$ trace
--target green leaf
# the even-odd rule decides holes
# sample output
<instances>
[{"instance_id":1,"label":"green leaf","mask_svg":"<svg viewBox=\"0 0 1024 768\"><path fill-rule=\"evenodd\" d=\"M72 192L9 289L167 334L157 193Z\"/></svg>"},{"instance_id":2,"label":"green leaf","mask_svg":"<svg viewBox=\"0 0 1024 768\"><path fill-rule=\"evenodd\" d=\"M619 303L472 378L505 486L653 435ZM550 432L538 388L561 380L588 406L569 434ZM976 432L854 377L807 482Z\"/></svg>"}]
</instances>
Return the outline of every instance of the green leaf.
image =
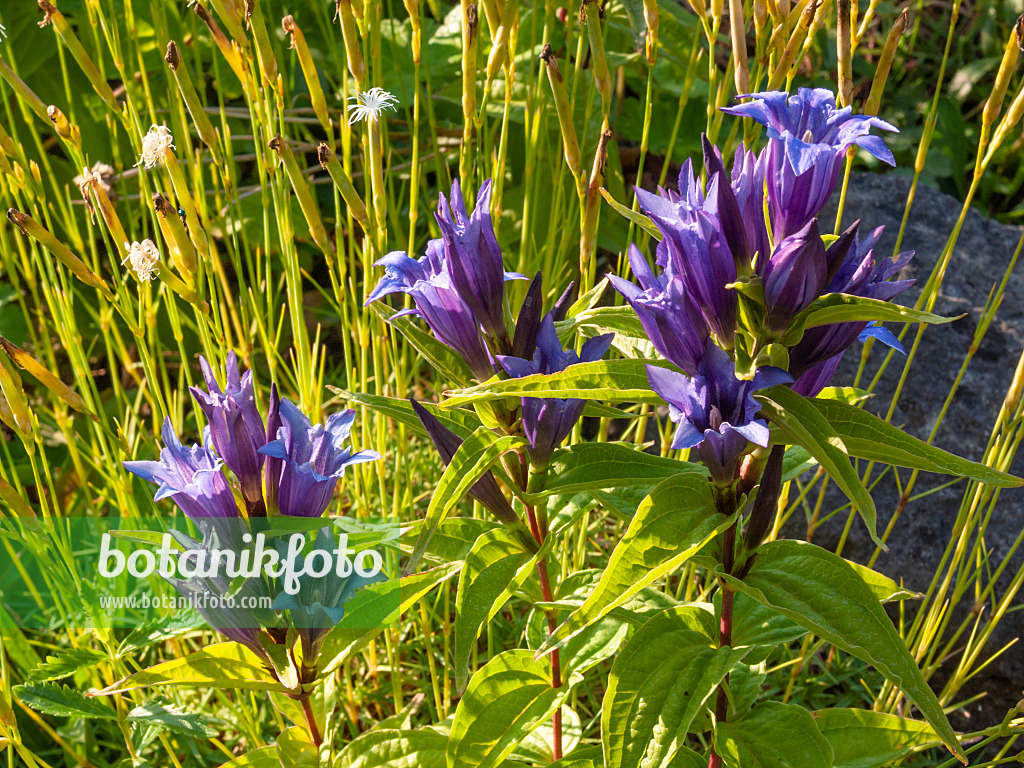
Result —
<instances>
[{"instance_id":1,"label":"green leaf","mask_svg":"<svg viewBox=\"0 0 1024 768\"><path fill-rule=\"evenodd\" d=\"M807 635L807 630L803 627L740 591L734 597L732 641L734 646L766 646L775 647L784 646ZM716 610L720 610L721 602L721 592L715 595Z\"/></svg>"},{"instance_id":2,"label":"green leaf","mask_svg":"<svg viewBox=\"0 0 1024 768\"><path fill-rule=\"evenodd\" d=\"M583 311L574 317L560 322L556 326L560 339L567 342L577 328L586 328L593 329L594 335L610 332L636 339L647 340L647 335L635 311L627 305L597 307Z\"/></svg>"},{"instance_id":3,"label":"green leaf","mask_svg":"<svg viewBox=\"0 0 1024 768\"><path fill-rule=\"evenodd\" d=\"M363 393L354 393L329 385L328 389L350 403L364 405L375 411L386 415L412 429L418 434L427 435L426 430L407 399L403 399L371 395ZM473 411L461 409L442 409L432 403L420 402L422 406L437 418L445 426L462 439L468 438L481 424L479 417Z\"/></svg>"},{"instance_id":4,"label":"green leaf","mask_svg":"<svg viewBox=\"0 0 1024 768\"><path fill-rule=\"evenodd\" d=\"M640 627L648 618L623 606L612 611L604 618L568 640L560 652L562 668L566 677L576 672L581 674L617 653L632 624ZM603 572L597 568L573 573L559 583L556 603L570 611L581 606L599 581ZM537 604L528 619L526 635L529 648L539 648L547 637L548 629L546 612L549 606ZM641 601L650 591L660 596L664 594L647 587L625 605L645 607Z\"/></svg>"},{"instance_id":5,"label":"green leaf","mask_svg":"<svg viewBox=\"0 0 1024 768\"><path fill-rule=\"evenodd\" d=\"M270 745L246 752L240 756L226 763L222 764L219 768L281 768L281 762L279 759L276 745Z\"/></svg>"},{"instance_id":6,"label":"green leaf","mask_svg":"<svg viewBox=\"0 0 1024 768\"><path fill-rule=\"evenodd\" d=\"M879 321L920 322L931 324L945 324L960 318L947 318L925 311L903 306L887 301L838 293L825 294L796 317L791 325L791 329L801 330L836 323L856 321ZM789 336L787 332L787 344L790 340Z\"/></svg>"},{"instance_id":7,"label":"green leaf","mask_svg":"<svg viewBox=\"0 0 1024 768\"><path fill-rule=\"evenodd\" d=\"M619 359L576 364L558 373L548 375L537 374L520 378L492 381L454 392L443 403L443 408L452 408L469 403L502 399L510 397L544 397L573 398L611 402L635 402L662 403L661 399L650 389L646 371L647 365L660 365L652 360Z\"/></svg>"},{"instance_id":8,"label":"green leaf","mask_svg":"<svg viewBox=\"0 0 1024 768\"><path fill-rule=\"evenodd\" d=\"M458 449L443 474L431 498L422 530L406 567L406 573L411 572L417 565L438 525L475 484L505 452L527 444L523 438L508 435L500 437L486 427L479 427Z\"/></svg>"},{"instance_id":9,"label":"green leaf","mask_svg":"<svg viewBox=\"0 0 1024 768\"><path fill-rule=\"evenodd\" d=\"M464 690L469 679L468 668L470 656L482 627L491 620L531 571L521 567L532 558L528 552L501 528L481 535L467 557L460 576L456 601L455 640L455 665L457 688L460 693Z\"/></svg>"},{"instance_id":10,"label":"green leaf","mask_svg":"<svg viewBox=\"0 0 1024 768\"><path fill-rule=\"evenodd\" d=\"M924 722L900 717L890 714L859 709L831 709L813 713L819 730L834 748L834 768L881 768L920 747L940 744L940 740L931 726Z\"/></svg>"},{"instance_id":11,"label":"green leaf","mask_svg":"<svg viewBox=\"0 0 1024 768\"><path fill-rule=\"evenodd\" d=\"M959 457L908 435L901 430L867 411L839 401L814 399L809 402L828 422L843 442L849 455L886 464L963 477L1000 487L1015 487L1024 485L1024 479L1002 472L982 464Z\"/></svg>"},{"instance_id":12,"label":"green leaf","mask_svg":"<svg viewBox=\"0 0 1024 768\"><path fill-rule=\"evenodd\" d=\"M702 465L653 455L619 443L593 443L579 444L554 452L545 494L558 493L571 493L599 489L646 485L650 486L681 473L693 473L707 478L708 472Z\"/></svg>"},{"instance_id":13,"label":"green leaf","mask_svg":"<svg viewBox=\"0 0 1024 768\"><path fill-rule=\"evenodd\" d=\"M45 661L41 663L29 673L29 679L34 682L44 682L62 679L71 675L86 667L94 666L108 657L101 652L87 648L68 648L60 650L56 656L47 656Z\"/></svg>"},{"instance_id":14,"label":"green leaf","mask_svg":"<svg viewBox=\"0 0 1024 768\"><path fill-rule=\"evenodd\" d=\"M461 570L463 562L454 562L398 579L375 583L359 591L346 605L345 615L324 639L320 656L320 679L330 674L353 654L376 636L437 585L447 581Z\"/></svg>"},{"instance_id":15,"label":"green leaf","mask_svg":"<svg viewBox=\"0 0 1024 768\"><path fill-rule=\"evenodd\" d=\"M181 658L164 662L132 675L100 691L98 695L106 695L156 685L185 685L235 689L277 691L282 692L286 689L265 670L264 661L246 647L236 642L225 642L211 645Z\"/></svg>"},{"instance_id":16,"label":"green leaf","mask_svg":"<svg viewBox=\"0 0 1024 768\"><path fill-rule=\"evenodd\" d=\"M718 632L714 615L701 607L681 606L658 614L640 628L621 650L612 667L603 706L602 733L606 768L667 768L680 748L685 747L689 726L743 651L718 647Z\"/></svg>"},{"instance_id":17,"label":"green leaf","mask_svg":"<svg viewBox=\"0 0 1024 768\"><path fill-rule=\"evenodd\" d=\"M548 653L620 605L649 584L678 567L730 524L731 520L715 510L708 479L694 473L682 473L662 482L642 503L624 535L613 551L601 580L585 603L568 617L538 650L538 656Z\"/></svg>"},{"instance_id":18,"label":"green leaf","mask_svg":"<svg viewBox=\"0 0 1024 768\"><path fill-rule=\"evenodd\" d=\"M207 739L216 736L219 731L203 723L203 715L185 712L181 707L150 703L135 708L129 713L127 718L129 722L152 726L194 737Z\"/></svg>"},{"instance_id":19,"label":"green leaf","mask_svg":"<svg viewBox=\"0 0 1024 768\"><path fill-rule=\"evenodd\" d=\"M373 730L363 734L346 745L339 755L333 768L445 768L448 738L429 727L416 730L399 730L393 729Z\"/></svg>"},{"instance_id":20,"label":"green leaf","mask_svg":"<svg viewBox=\"0 0 1024 768\"><path fill-rule=\"evenodd\" d=\"M843 442L829 423L808 399L791 390L788 386L779 385L759 392L754 396L762 405L765 415L794 442L805 448L817 461L852 502L865 523L873 541L884 550L888 549L877 535L875 506L870 494L864 486L849 459Z\"/></svg>"},{"instance_id":21,"label":"green leaf","mask_svg":"<svg viewBox=\"0 0 1024 768\"><path fill-rule=\"evenodd\" d=\"M811 714L800 706L767 701L754 707L748 715L734 722L718 723L714 734L715 748L727 768L833 768L833 752L829 743L820 733Z\"/></svg>"},{"instance_id":22,"label":"green leaf","mask_svg":"<svg viewBox=\"0 0 1024 768\"><path fill-rule=\"evenodd\" d=\"M465 361L451 349L420 328L414 318L408 315L398 318L394 318L398 311L379 302L374 302L371 307L381 318L399 330L419 353L430 362L433 367L455 383L462 384L473 380L474 376Z\"/></svg>"},{"instance_id":23,"label":"green leaf","mask_svg":"<svg viewBox=\"0 0 1024 768\"><path fill-rule=\"evenodd\" d=\"M742 581L723 575L734 587L794 621L837 647L870 664L904 692L934 728L951 752L966 762L964 754L936 696L924 679L898 633L873 592L853 567L839 556L811 544L788 540L780 540L761 545L752 568Z\"/></svg>"},{"instance_id":24,"label":"green leaf","mask_svg":"<svg viewBox=\"0 0 1024 768\"><path fill-rule=\"evenodd\" d=\"M662 241L662 234L652 220L647 216L633 210L616 201L603 186L600 190L602 196L611 208L628 220L632 222L658 241Z\"/></svg>"},{"instance_id":25,"label":"green leaf","mask_svg":"<svg viewBox=\"0 0 1024 768\"><path fill-rule=\"evenodd\" d=\"M568 755L559 760L549 764L548 768L604 768L604 764L602 754L601 746L588 746L586 747L578 748Z\"/></svg>"},{"instance_id":26,"label":"green leaf","mask_svg":"<svg viewBox=\"0 0 1024 768\"><path fill-rule=\"evenodd\" d=\"M498 765L532 729L551 716L571 689L567 683L558 689L551 688L551 671L547 663L534 660L530 651L510 650L496 656L474 675L457 708L452 725L447 754L447 768L491 768Z\"/></svg>"},{"instance_id":27,"label":"green leaf","mask_svg":"<svg viewBox=\"0 0 1024 768\"><path fill-rule=\"evenodd\" d=\"M794 479L810 468L817 464L816 460L801 446L797 445L788 446L784 454L783 465L783 471L782 482L787 482Z\"/></svg>"},{"instance_id":28,"label":"green leaf","mask_svg":"<svg viewBox=\"0 0 1024 768\"><path fill-rule=\"evenodd\" d=\"M55 683L29 683L13 687L14 693L21 702L30 708L44 714L60 717L69 717L93 719L117 719L117 712L112 708L95 699L87 697L78 691Z\"/></svg>"},{"instance_id":29,"label":"green leaf","mask_svg":"<svg viewBox=\"0 0 1024 768\"><path fill-rule=\"evenodd\" d=\"M880 603L885 603L912 598L921 597L921 595L901 587L892 579L861 564L847 560L845 561L852 567L871 590Z\"/></svg>"},{"instance_id":30,"label":"green leaf","mask_svg":"<svg viewBox=\"0 0 1024 768\"><path fill-rule=\"evenodd\" d=\"M458 517L453 518L449 517L443 521L436 530L426 551L446 563L457 561L464 561L480 536L489 531L499 529L501 524L493 521L474 518Z\"/></svg>"},{"instance_id":31,"label":"green leaf","mask_svg":"<svg viewBox=\"0 0 1024 768\"><path fill-rule=\"evenodd\" d=\"M278 757L282 768L319 768L320 762L318 752L305 729L296 726L287 729L279 735L277 742Z\"/></svg>"}]
</instances>

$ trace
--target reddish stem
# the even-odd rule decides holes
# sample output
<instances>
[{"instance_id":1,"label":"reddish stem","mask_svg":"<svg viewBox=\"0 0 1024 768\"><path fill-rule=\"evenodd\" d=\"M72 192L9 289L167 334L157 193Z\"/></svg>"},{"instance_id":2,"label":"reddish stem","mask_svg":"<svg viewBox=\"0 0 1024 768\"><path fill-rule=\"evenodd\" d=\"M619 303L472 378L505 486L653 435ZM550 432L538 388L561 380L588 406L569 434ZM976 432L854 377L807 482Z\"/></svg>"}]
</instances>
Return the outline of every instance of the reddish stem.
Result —
<instances>
[{"instance_id":1,"label":"reddish stem","mask_svg":"<svg viewBox=\"0 0 1024 768\"><path fill-rule=\"evenodd\" d=\"M322 744L323 740L317 725L314 714L311 707L309 696L305 695L301 700L303 710L307 723L311 737L316 748L319 750Z\"/></svg>"},{"instance_id":2,"label":"reddish stem","mask_svg":"<svg viewBox=\"0 0 1024 768\"><path fill-rule=\"evenodd\" d=\"M555 760L559 760L563 756L562 735L562 719L561 706L552 715L553 733L553 755ZM538 561L537 570L544 601L550 603L555 601L546 564L546 557ZM533 505L526 505L527 516L531 532L539 545L543 545L547 533L538 521ZM557 689L562 687L560 657L557 647L551 654L552 676L552 688ZM525 454L519 454L522 477L521 484L523 489L527 489L529 473ZM557 627L557 617L554 611L546 611L549 635L553 635Z\"/></svg>"},{"instance_id":3,"label":"reddish stem","mask_svg":"<svg viewBox=\"0 0 1024 768\"><path fill-rule=\"evenodd\" d=\"M723 580L722 587L722 604L720 622L720 647L731 647L732 639L734 593ZM737 532L737 523L735 523L725 532L723 546L723 567L726 574L731 574L734 567L735 544ZM728 698L725 690L729 678L728 673L718 687L717 692L715 714L716 727L727 720L728 712ZM708 768L721 768L722 760L715 750L713 742L709 757Z\"/></svg>"}]
</instances>

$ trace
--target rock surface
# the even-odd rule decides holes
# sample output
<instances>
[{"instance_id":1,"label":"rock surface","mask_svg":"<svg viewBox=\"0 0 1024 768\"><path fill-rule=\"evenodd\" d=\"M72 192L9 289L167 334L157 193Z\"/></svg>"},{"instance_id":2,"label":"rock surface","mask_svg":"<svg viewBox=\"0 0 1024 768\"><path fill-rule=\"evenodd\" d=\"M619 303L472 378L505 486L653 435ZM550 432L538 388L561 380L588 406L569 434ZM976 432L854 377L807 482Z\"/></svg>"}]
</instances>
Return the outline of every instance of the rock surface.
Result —
<instances>
[{"instance_id":1,"label":"rock surface","mask_svg":"<svg viewBox=\"0 0 1024 768\"><path fill-rule=\"evenodd\" d=\"M891 421L916 437L927 440L971 344L976 325L991 289L1002 279L1024 230L987 219L973 210L967 215L934 310L942 315L968 315L952 324L930 327L924 335ZM973 460L981 460L994 422L1024 347L1024 261L1010 275L1002 305L972 361L940 427L934 444ZM909 503L901 513L888 539L889 551L879 557L875 567L917 591L925 591L942 558L958 514L965 484L961 482ZM919 284L897 300L912 305L941 254L961 208L961 203L930 188L918 187L901 249L917 252L908 269ZM886 225L879 249L885 256L892 253L910 185L909 179L893 175L854 175L847 196L843 226L859 218L867 228ZM1012 647L961 691L958 701L986 690L989 695L955 717L955 727L972 730L997 723L1021 697L1024 686L1024 648ZM1002 491L984 537L993 571L1003 561L1024 529L1024 489ZM866 407L884 417L903 370L904 358L894 357ZM982 659L1024 635L1023 609L1004 617L985 649ZM880 533L889 525L900 496L890 473L874 488ZM864 562L874 549L862 522L854 521L843 555ZM817 527L814 542L833 549L838 543L848 516L845 510ZM860 359L860 344L848 352L832 384L852 385ZM1024 567L1023 546L1014 553L998 584L997 595L1005 594L1016 572ZM913 494L940 487L949 478L921 474ZM860 385L867 386L884 356L877 344ZM957 627L975 599L972 586L958 607L952 625ZM786 534L803 539L806 521L802 517L787 524ZM829 493L822 515L846 502L839 493ZM1024 475L1024 454L1020 452L1012 467L1015 474ZM835 199L821 220L834 223ZM1024 607L1024 590L1012 602L1018 608ZM932 684L942 684L948 671L941 670ZM911 473L902 470L901 479L905 482ZM905 339L909 350L913 330Z\"/></svg>"}]
</instances>

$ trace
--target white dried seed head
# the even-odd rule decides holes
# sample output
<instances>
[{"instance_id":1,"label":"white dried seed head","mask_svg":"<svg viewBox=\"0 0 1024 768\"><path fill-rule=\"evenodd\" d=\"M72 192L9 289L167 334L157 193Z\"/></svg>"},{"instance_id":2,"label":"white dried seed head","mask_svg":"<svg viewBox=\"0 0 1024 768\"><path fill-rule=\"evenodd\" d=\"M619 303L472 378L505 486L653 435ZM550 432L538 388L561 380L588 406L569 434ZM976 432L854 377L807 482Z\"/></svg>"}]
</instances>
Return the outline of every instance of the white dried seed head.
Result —
<instances>
[{"instance_id":1,"label":"white dried seed head","mask_svg":"<svg viewBox=\"0 0 1024 768\"><path fill-rule=\"evenodd\" d=\"M141 157L136 166L141 165L148 169L162 162L165 150L169 148L175 148L173 144L173 137L166 126L153 125L143 139Z\"/></svg>"},{"instance_id":2,"label":"white dried seed head","mask_svg":"<svg viewBox=\"0 0 1024 768\"><path fill-rule=\"evenodd\" d=\"M350 116L349 124L363 120L376 122L385 110L396 110L397 100L392 94L379 87L375 87L365 92L357 92L355 96L349 97L349 101L356 102L348 105Z\"/></svg>"},{"instance_id":3,"label":"white dried seed head","mask_svg":"<svg viewBox=\"0 0 1024 768\"><path fill-rule=\"evenodd\" d=\"M125 241L124 246L128 253L122 263L128 262L140 281L149 281L153 279L157 267L160 261L160 253L154 242L149 239L145 239L141 243L136 241L130 244Z\"/></svg>"}]
</instances>

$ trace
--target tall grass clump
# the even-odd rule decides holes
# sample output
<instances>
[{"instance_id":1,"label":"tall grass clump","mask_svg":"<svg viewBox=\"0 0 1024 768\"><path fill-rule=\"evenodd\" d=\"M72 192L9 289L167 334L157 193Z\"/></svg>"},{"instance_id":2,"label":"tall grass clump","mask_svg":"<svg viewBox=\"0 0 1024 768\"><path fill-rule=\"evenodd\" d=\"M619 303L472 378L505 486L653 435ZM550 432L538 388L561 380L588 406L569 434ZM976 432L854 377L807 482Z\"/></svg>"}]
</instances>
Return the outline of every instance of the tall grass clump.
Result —
<instances>
[{"instance_id":1,"label":"tall grass clump","mask_svg":"<svg viewBox=\"0 0 1024 768\"><path fill-rule=\"evenodd\" d=\"M1002 362L1006 391L981 456L944 451L959 427L945 420L989 331L1007 318L1003 300L1024 240L1000 259L965 353L945 343L952 386L924 434L912 437L897 420L926 337L943 339L958 318L938 314L971 209L1016 226L1024 209L1022 39L1024 24L1006 4L799 0L585 1L577 7L517 0L279 2L275 0L37 0L0 8L0 190L8 220L0 239L0 761L13 766L338 767L706 768L1003 765L1019 761L1024 708L1010 700L983 724L963 718L979 675L1018 647L995 640L1020 623L1024 528L995 548L991 528L1013 517L1024 409L1024 350ZM906 518L949 487L961 494L959 511L920 594L877 566L889 544L913 535ZM910 183L891 253L874 221L852 221L848 192L860 173L901 173ZM925 185L952 195L951 231L940 253L913 256L911 217ZM842 530L835 547L814 542L816 530L834 517ZM896 488L896 508L876 510L877 489ZM870 551L844 554L855 531L865 532ZM133 572L147 557L180 570ZM338 565L314 574L318 554L335 552Z\"/></svg>"}]
</instances>

